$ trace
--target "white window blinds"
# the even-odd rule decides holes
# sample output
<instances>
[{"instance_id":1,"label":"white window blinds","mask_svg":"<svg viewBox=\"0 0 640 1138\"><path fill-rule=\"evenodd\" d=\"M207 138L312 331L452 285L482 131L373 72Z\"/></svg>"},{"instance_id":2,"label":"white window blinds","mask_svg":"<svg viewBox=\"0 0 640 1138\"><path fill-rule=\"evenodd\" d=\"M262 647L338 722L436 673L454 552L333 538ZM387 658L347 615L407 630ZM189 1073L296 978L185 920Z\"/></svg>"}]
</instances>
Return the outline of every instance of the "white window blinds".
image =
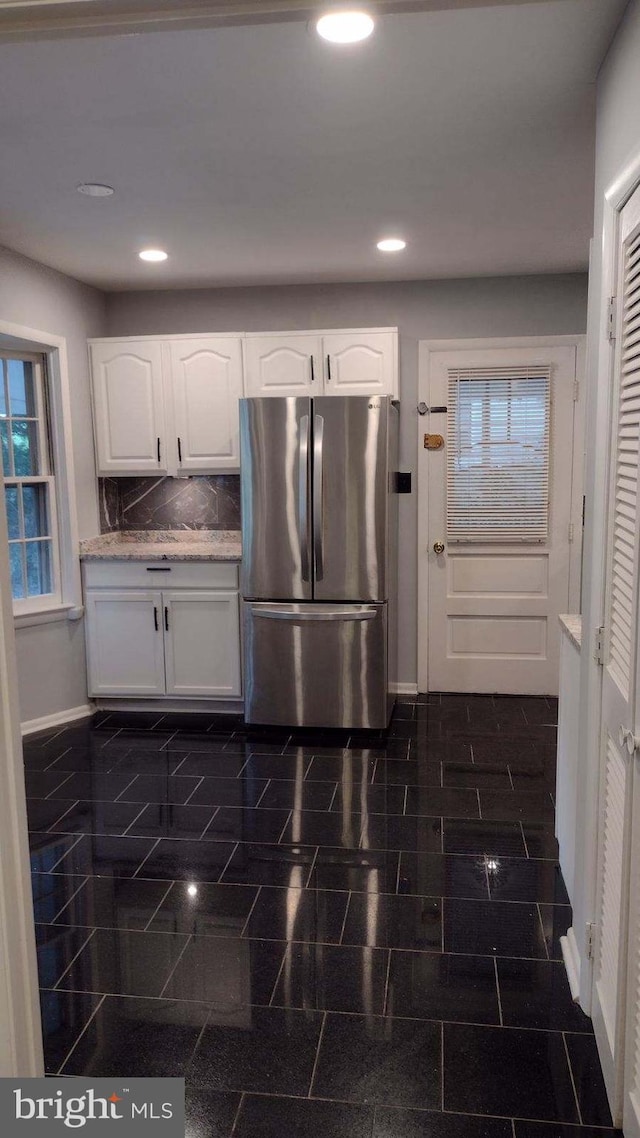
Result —
<instances>
[{"instance_id":1,"label":"white window blinds","mask_svg":"<svg viewBox=\"0 0 640 1138\"><path fill-rule=\"evenodd\" d=\"M550 366L529 367L457 368L448 370L447 467L446 505L447 539L451 542L542 542L547 539L550 483Z\"/></svg>"}]
</instances>

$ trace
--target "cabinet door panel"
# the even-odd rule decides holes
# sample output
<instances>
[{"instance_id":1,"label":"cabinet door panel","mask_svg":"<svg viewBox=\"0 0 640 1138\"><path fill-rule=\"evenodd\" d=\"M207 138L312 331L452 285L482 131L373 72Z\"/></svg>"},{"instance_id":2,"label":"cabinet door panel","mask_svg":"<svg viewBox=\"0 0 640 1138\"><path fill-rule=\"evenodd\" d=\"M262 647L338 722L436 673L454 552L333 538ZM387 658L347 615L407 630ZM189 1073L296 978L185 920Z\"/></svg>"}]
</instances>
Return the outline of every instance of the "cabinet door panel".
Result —
<instances>
[{"instance_id":1,"label":"cabinet door panel","mask_svg":"<svg viewBox=\"0 0 640 1138\"><path fill-rule=\"evenodd\" d=\"M111 342L91 344L92 377L98 473L164 473L168 472L163 380L162 351L160 342Z\"/></svg>"},{"instance_id":2,"label":"cabinet door panel","mask_svg":"<svg viewBox=\"0 0 640 1138\"><path fill-rule=\"evenodd\" d=\"M239 450L238 401L242 394L242 370L241 341L237 338L220 339L204 338L200 340L174 341L170 343L171 372L173 385L176 435L178 440L178 469L186 471L212 472L239 469Z\"/></svg>"},{"instance_id":3,"label":"cabinet door panel","mask_svg":"<svg viewBox=\"0 0 640 1138\"><path fill-rule=\"evenodd\" d=\"M162 594L154 591L98 590L86 593L88 662L89 666L89 695L135 695L146 696L163 695L165 691L164 655L161 615Z\"/></svg>"},{"instance_id":4,"label":"cabinet door panel","mask_svg":"<svg viewBox=\"0 0 640 1138\"><path fill-rule=\"evenodd\" d=\"M163 619L165 623L165 648L167 687L167 694L209 697L214 696L238 697L241 693L240 670L238 594L234 592L213 591L191 592L175 590L163 592Z\"/></svg>"},{"instance_id":5,"label":"cabinet door panel","mask_svg":"<svg viewBox=\"0 0 640 1138\"><path fill-rule=\"evenodd\" d=\"M396 396L397 350L397 335L393 332L366 332L359 333L330 334L323 337L323 350L325 373L325 395L358 395L381 394Z\"/></svg>"},{"instance_id":6,"label":"cabinet door panel","mask_svg":"<svg viewBox=\"0 0 640 1138\"><path fill-rule=\"evenodd\" d=\"M247 396L292 396L322 394L321 357L321 339L316 336L284 336L248 337L245 342L245 390Z\"/></svg>"}]
</instances>

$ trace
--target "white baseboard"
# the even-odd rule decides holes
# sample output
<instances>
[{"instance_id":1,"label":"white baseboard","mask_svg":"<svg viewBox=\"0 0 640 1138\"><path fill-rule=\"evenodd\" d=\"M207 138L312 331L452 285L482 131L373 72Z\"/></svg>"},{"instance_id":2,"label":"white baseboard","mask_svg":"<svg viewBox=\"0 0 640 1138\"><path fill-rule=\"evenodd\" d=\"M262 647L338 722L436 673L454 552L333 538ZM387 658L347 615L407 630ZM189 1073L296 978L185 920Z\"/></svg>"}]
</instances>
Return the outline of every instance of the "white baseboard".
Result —
<instances>
[{"instance_id":1,"label":"white baseboard","mask_svg":"<svg viewBox=\"0 0 640 1138\"><path fill-rule=\"evenodd\" d=\"M157 699L149 698L104 698L96 698L96 708L102 711L148 711L157 712L158 716L176 712L216 714L243 713L244 705L242 698L226 699L193 699L162 697Z\"/></svg>"},{"instance_id":2,"label":"white baseboard","mask_svg":"<svg viewBox=\"0 0 640 1138\"><path fill-rule=\"evenodd\" d=\"M74 720L88 717L94 713L95 707L89 704L85 704L77 707L68 709L45 716L27 721L24 721L21 725L21 732L23 736L33 733L49 729L53 727L63 725Z\"/></svg>"},{"instance_id":3,"label":"white baseboard","mask_svg":"<svg viewBox=\"0 0 640 1138\"><path fill-rule=\"evenodd\" d=\"M392 693L400 695L418 695L418 687L417 683L397 683L390 685Z\"/></svg>"},{"instance_id":4,"label":"white baseboard","mask_svg":"<svg viewBox=\"0 0 640 1138\"><path fill-rule=\"evenodd\" d=\"M580 994L580 981L581 961L573 926L567 930L567 935L560 938L560 945L567 974L572 998L574 1002L578 1002Z\"/></svg>"}]
</instances>

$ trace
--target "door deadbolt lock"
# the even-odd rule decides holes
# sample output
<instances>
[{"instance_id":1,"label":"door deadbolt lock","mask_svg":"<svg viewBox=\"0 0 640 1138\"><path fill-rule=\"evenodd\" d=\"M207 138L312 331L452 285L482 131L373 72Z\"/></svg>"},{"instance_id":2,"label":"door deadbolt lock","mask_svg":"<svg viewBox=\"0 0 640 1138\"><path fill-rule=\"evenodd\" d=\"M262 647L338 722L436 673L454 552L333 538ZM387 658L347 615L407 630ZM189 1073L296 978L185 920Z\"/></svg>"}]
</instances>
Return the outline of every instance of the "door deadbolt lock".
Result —
<instances>
[{"instance_id":1,"label":"door deadbolt lock","mask_svg":"<svg viewBox=\"0 0 640 1138\"><path fill-rule=\"evenodd\" d=\"M445 549L445 544L441 541L435 541L433 547L434 552L439 555L443 553Z\"/></svg>"}]
</instances>

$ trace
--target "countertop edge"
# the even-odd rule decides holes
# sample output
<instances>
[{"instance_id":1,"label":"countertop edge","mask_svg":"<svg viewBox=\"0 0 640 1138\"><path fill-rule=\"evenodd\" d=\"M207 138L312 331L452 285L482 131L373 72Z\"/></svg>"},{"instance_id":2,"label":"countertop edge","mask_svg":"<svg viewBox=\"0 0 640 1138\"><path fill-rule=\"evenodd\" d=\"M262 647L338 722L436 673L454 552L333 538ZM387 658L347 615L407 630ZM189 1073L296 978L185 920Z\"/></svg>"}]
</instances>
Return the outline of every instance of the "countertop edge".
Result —
<instances>
[{"instance_id":1,"label":"countertop edge","mask_svg":"<svg viewBox=\"0 0 640 1138\"><path fill-rule=\"evenodd\" d=\"M79 544L79 557L81 561L92 562L126 561L131 562L147 561L198 562L240 562L242 558L242 549L238 531L224 531L220 538L208 536L199 540L195 531L190 531L183 541L172 531L149 531L148 538L144 532L134 531L129 538L119 538L112 533L81 540Z\"/></svg>"},{"instance_id":2,"label":"countertop edge","mask_svg":"<svg viewBox=\"0 0 640 1138\"><path fill-rule=\"evenodd\" d=\"M582 618L580 614L559 614L559 618L560 627L574 646L580 651L582 640Z\"/></svg>"}]
</instances>

